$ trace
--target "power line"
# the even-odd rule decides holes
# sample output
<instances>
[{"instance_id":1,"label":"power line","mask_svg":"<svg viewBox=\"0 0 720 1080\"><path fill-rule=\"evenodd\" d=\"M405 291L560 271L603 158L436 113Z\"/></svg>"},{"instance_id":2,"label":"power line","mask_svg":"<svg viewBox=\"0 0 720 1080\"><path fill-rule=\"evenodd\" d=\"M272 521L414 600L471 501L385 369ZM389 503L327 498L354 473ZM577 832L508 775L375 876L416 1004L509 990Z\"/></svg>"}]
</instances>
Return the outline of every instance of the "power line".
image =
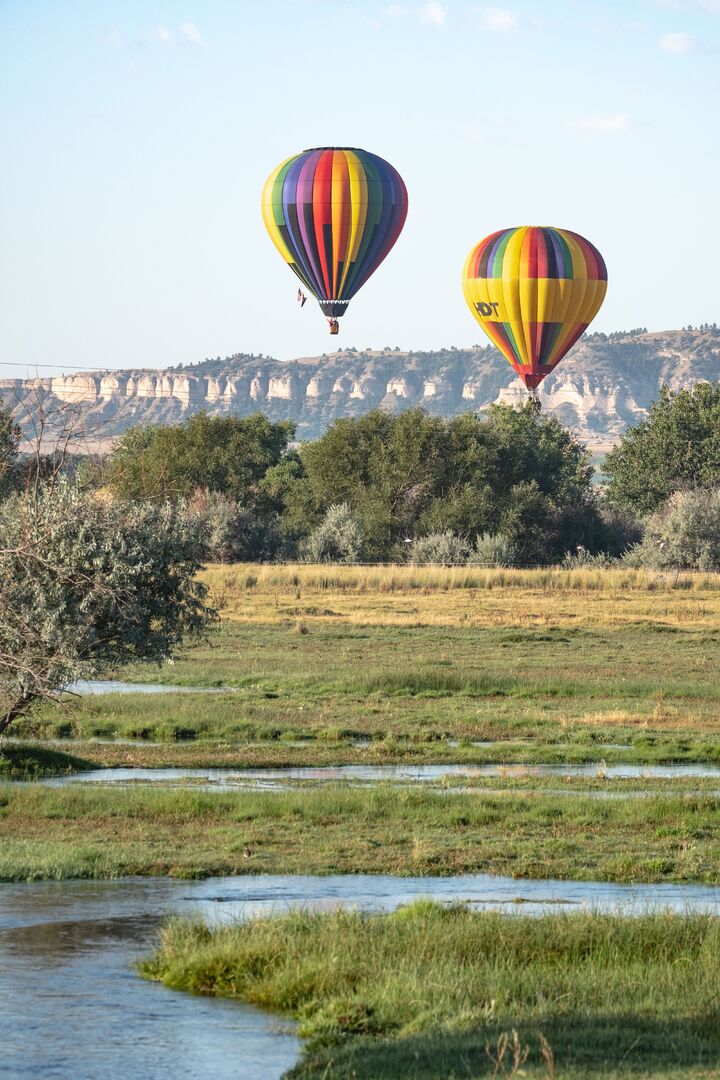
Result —
<instances>
[{"instance_id":1,"label":"power line","mask_svg":"<svg viewBox=\"0 0 720 1080\"><path fill-rule=\"evenodd\" d=\"M85 370L100 373L108 373L112 371L123 371L129 369L104 369L95 367L91 367L83 365L76 365L74 370ZM43 363L38 363L31 365L26 365L28 369L45 368L50 368L64 371L68 369L63 365L59 365ZM0 361L0 366L9 367L13 367L24 366L7 361L4 362Z\"/></svg>"},{"instance_id":2,"label":"power line","mask_svg":"<svg viewBox=\"0 0 720 1080\"><path fill-rule=\"evenodd\" d=\"M77 370L89 371L99 374L107 374L133 372L153 373L184 374L184 372L173 368L124 368L120 369L100 368L83 365L77 365L69 372L69 377ZM29 371L38 368L49 368L55 370L68 371L67 366L48 363L38 363L23 365L7 361L0 361L0 367L20 367L25 366ZM233 360L239 357L246 360L279 363L283 362L272 357L260 356L256 357L252 354L244 354L240 353L224 358L221 363ZM197 364L205 363L201 361Z\"/></svg>"}]
</instances>

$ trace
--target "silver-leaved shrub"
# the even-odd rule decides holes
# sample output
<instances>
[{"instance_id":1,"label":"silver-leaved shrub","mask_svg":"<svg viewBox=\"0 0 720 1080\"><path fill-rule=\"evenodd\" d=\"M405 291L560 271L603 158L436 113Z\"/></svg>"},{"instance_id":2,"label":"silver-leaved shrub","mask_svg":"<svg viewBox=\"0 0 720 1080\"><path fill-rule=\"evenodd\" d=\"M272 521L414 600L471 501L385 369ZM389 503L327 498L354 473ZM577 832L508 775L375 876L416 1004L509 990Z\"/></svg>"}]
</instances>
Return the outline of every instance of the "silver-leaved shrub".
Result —
<instances>
[{"instance_id":1,"label":"silver-leaved shrub","mask_svg":"<svg viewBox=\"0 0 720 1080\"><path fill-rule=\"evenodd\" d=\"M0 507L0 732L39 699L53 696L68 684L135 661L160 662L170 657L185 635L199 633L216 614L207 603L207 589L197 578L200 550L195 528L181 506L111 502L62 482L8 498Z\"/></svg>"}]
</instances>

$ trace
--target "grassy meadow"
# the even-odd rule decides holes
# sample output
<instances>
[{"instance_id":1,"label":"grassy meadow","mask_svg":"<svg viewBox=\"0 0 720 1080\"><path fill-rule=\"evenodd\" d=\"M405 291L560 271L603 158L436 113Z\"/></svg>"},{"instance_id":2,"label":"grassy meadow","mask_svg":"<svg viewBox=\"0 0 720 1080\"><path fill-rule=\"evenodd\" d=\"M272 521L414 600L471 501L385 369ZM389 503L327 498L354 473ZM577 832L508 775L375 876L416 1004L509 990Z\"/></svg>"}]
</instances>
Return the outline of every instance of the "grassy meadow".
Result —
<instances>
[{"instance_id":1,"label":"grassy meadow","mask_svg":"<svg viewBox=\"0 0 720 1080\"><path fill-rule=\"evenodd\" d=\"M631 883L720 883L720 784L717 777L607 777L610 763L720 763L720 575L661 575L636 571L222 566L203 572L221 616L211 633L161 669L138 667L114 674L135 683L160 683L164 692L75 697L15 724L0 757L0 881L162 875L390 873L433 876L470 873ZM424 903L381 917L356 913L294 914L221 929L181 922L170 925L142 972L177 989L242 998L298 1020L307 1048L292 1077L440 1080L501 1077L697 1080L720 1075L720 932L717 918L652 914L637 919L581 913L538 918L488 914ZM299 781L285 790L204 790L205 781L52 786L9 782L109 766L202 768L454 763L500 765L498 775L455 776L425 784ZM533 773L538 763L593 764L582 777Z\"/></svg>"},{"instance_id":2,"label":"grassy meadow","mask_svg":"<svg viewBox=\"0 0 720 1080\"><path fill-rule=\"evenodd\" d=\"M716 678L720 656L720 575L652 575L640 571L482 570L429 568L285 567L210 567L204 574L223 618L205 641L188 648L172 667L132 669L121 677L184 687L230 688L227 693L86 697L60 708L48 705L32 719L13 725L13 734L22 738L73 738L73 753L98 764L254 764L343 763L366 760L563 761L720 761L720 682ZM112 747L89 740L114 739L134 740L130 747ZM480 752L478 740L495 744ZM166 749L142 745L160 741Z\"/></svg>"},{"instance_id":3,"label":"grassy meadow","mask_svg":"<svg viewBox=\"0 0 720 1080\"><path fill-rule=\"evenodd\" d=\"M91 696L51 705L14 727L0 760L4 778L32 777L106 766L184 767L373 764L495 763L508 769L501 777L448 780L431 790L312 786L289 792L201 792L189 784L151 791L135 785L116 789L2 787L0 877L15 880L48 877L283 872L501 873L626 881L718 881L720 837L716 778L607 780L606 763L720 762L720 575L651 575L637 571L235 566L204 571L222 619L206 639L188 647L172 666L131 669L121 677L166 685L168 693ZM577 780L532 776L532 764L596 763L597 773ZM223 688L221 693L173 693L173 687ZM643 798L599 799L638 790Z\"/></svg>"},{"instance_id":4,"label":"grassy meadow","mask_svg":"<svg viewBox=\"0 0 720 1080\"><path fill-rule=\"evenodd\" d=\"M183 787L72 785L60 787L6 785L0 788L0 881L76 878L111 878L126 875L170 875L180 877L261 873L280 874L386 873L402 875L503 874L521 878L555 878L625 882L720 882L720 802L716 792L690 794L680 783L639 798L601 799L580 788L558 792L493 781L493 787L478 785L471 789L404 787L388 783L370 786L334 785L308 786L288 791L206 791Z\"/></svg>"},{"instance_id":5,"label":"grassy meadow","mask_svg":"<svg viewBox=\"0 0 720 1080\"><path fill-rule=\"evenodd\" d=\"M175 922L164 930L158 952L141 966L144 974L174 988L243 999L298 1019L300 1033L308 1039L304 1058L288 1076L367 1080L430 1080L510 1076L578 1080L592 1076L627 1080L717 1077L720 1066L720 926L716 917L653 915L637 918L583 914L520 918L420 902L384 916L338 911L322 914L299 912L212 929L202 924Z\"/></svg>"}]
</instances>

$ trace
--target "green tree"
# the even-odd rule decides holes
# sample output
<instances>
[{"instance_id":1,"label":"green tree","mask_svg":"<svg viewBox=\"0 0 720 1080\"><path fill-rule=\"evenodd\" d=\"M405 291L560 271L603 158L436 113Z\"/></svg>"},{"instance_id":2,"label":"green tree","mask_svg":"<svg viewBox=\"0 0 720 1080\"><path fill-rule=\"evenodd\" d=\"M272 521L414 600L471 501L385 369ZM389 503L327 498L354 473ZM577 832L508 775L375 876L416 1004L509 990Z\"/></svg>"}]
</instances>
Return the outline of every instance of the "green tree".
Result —
<instances>
[{"instance_id":1,"label":"green tree","mask_svg":"<svg viewBox=\"0 0 720 1080\"><path fill-rule=\"evenodd\" d=\"M323 520L304 542L301 547L301 556L305 561L313 563L332 562L354 564L360 561L362 553L362 530L347 504L338 504L330 507Z\"/></svg>"},{"instance_id":2,"label":"green tree","mask_svg":"<svg viewBox=\"0 0 720 1080\"><path fill-rule=\"evenodd\" d=\"M302 445L299 452L304 473L288 491L288 526L297 533L306 534L316 528L332 504L346 503L363 527L365 557L370 561L391 558L401 537L410 534L419 510L430 498L435 477L439 467L440 437L443 421L428 417L422 410L409 410L396 417L377 409L357 419L342 419L335 422L320 440Z\"/></svg>"},{"instance_id":3,"label":"green tree","mask_svg":"<svg viewBox=\"0 0 720 1080\"><path fill-rule=\"evenodd\" d=\"M450 529L440 532L430 533L415 539L409 547L408 556L413 565L439 565L444 566L463 565L467 560L469 548L467 543L463 538L456 535Z\"/></svg>"},{"instance_id":4,"label":"green tree","mask_svg":"<svg viewBox=\"0 0 720 1080\"><path fill-rule=\"evenodd\" d=\"M700 383L691 389L673 392L667 387L662 388L659 399L653 404L646 419L624 433L618 445L607 456L602 470L610 477L606 497L609 504L630 509L643 516L660 508L675 491L691 488L711 488L720 484L720 385Z\"/></svg>"},{"instance_id":5,"label":"green tree","mask_svg":"<svg viewBox=\"0 0 720 1080\"><path fill-rule=\"evenodd\" d=\"M62 481L10 497L0 507L0 732L43 697L54 697L63 686L135 660L158 662L169 657L185 635L199 632L215 614L206 604L207 589L195 577L199 568L197 538L182 509L168 503L127 505L100 500Z\"/></svg>"},{"instance_id":6,"label":"green tree","mask_svg":"<svg viewBox=\"0 0 720 1080\"><path fill-rule=\"evenodd\" d=\"M20 433L11 413L0 399L0 499L4 498L11 490L17 464L17 455L19 443Z\"/></svg>"},{"instance_id":7,"label":"green tree","mask_svg":"<svg viewBox=\"0 0 720 1080\"><path fill-rule=\"evenodd\" d=\"M602 529L591 486L592 469L586 449L555 420L542 417L532 402L519 410L497 405L481 416L470 413L446 420L431 417L421 410L409 410L395 417L376 410L356 420L338 420L320 440L299 449L303 470L287 492L288 521L296 533L310 533L333 503L346 502L363 528L365 558L373 560L401 558L408 538L449 531L472 542L478 535L502 533L516 550L519 562L547 562L562 556L565 550L580 543L594 548Z\"/></svg>"},{"instance_id":8,"label":"green tree","mask_svg":"<svg viewBox=\"0 0 720 1080\"><path fill-rule=\"evenodd\" d=\"M482 416L467 413L446 423L447 436L442 457L445 467L435 498L420 518L419 527L428 531L449 528L473 539L483 533L502 533L516 549L518 562L545 563L561 556L566 547L584 543L594 547L599 540L600 524L591 486L592 469L586 449L556 419L543 417L533 401L518 409L494 405Z\"/></svg>"},{"instance_id":9,"label":"green tree","mask_svg":"<svg viewBox=\"0 0 720 1080\"><path fill-rule=\"evenodd\" d=\"M135 500L187 498L197 487L229 495L243 507L262 514L275 509L271 496L261 483L267 471L281 461L294 434L294 425L288 421L273 423L260 413L249 417L219 416L211 417L201 411L181 425L135 427L128 430L120 440L109 462L105 479L113 492L122 498Z\"/></svg>"}]
</instances>

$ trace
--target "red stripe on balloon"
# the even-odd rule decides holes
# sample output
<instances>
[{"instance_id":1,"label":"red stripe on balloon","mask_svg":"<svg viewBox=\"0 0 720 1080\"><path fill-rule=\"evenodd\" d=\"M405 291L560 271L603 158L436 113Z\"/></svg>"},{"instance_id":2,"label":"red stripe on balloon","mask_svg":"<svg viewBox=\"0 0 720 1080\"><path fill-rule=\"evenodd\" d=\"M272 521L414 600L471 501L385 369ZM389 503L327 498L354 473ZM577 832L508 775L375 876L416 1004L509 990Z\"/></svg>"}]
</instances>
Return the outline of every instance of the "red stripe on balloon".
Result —
<instances>
[{"instance_id":1,"label":"red stripe on balloon","mask_svg":"<svg viewBox=\"0 0 720 1080\"><path fill-rule=\"evenodd\" d=\"M331 286L332 242L331 232L332 218L332 174L333 150L324 150L320 157L315 170L313 186L313 215L316 240L322 274L328 298L332 297Z\"/></svg>"}]
</instances>

